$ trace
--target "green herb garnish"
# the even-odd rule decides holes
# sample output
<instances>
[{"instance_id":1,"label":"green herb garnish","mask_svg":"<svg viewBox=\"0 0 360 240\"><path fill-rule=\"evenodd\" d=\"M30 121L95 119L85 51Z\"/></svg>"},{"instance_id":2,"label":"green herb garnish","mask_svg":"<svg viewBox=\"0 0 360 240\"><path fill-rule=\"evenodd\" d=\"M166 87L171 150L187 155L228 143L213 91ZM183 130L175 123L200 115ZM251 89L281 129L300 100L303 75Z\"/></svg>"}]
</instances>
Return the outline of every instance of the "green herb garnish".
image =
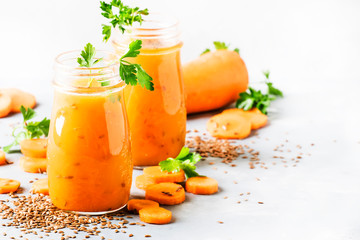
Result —
<instances>
[{"instance_id":1,"label":"green herb garnish","mask_svg":"<svg viewBox=\"0 0 360 240\"><path fill-rule=\"evenodd\" d=\"M273 88L273 83L270 82L269 78L270 72L268 71L264 71L263 73L265 77L265 81L264 81L268 88L268 90L266 94L262 93L261 90L256 90L250 86L247 91L239 94L239 98L236 102L236 107L244 110L247 111L253 108L258 108L262 113L267 114L267 109L270 105L271 101L275 100L278 96L283 97L283 93L278 89L274 87Z\"/></svg>"},{"instance_id":2,"label":"green herb garnish","mask_svg":"<svg viewBox=\"0 0 360 240\"><path fill-rule=\"evenodd\" d=\"M96 53L95 48L91 43L87 43L83 50L81 52L80 57L77 58L77 62L79 63L80 67L85 67L89 68L96 64L97 63L102 60L102 58L98 59L94 59L94 57Z\"/></svg>"},{"instance_id":3,"label":"green herb garnish","mask_svg":"<svg viewBox=\"0 0 360 240\"><path fill-rule=\"evenodd\" d=\"M102 33L104 36L103 40L107 42L111 35L112 28L118 28L123 33L126 31L125 26L132 26L133 22L138 22L141 24L143 20L142 15L148 15L148 9L140 10L138 7L132 8L123 4L120 0L112 0L110 4L100 1L100 7L102 11L102 15L106 18L111 20L111 25L102 25L103 29ZM129 58L135 58L140 54L140 50L142 46L142 40L135 40L130 43L128 52L123 55L119 60L120 64L119 70L120 76L125 82L126 84L130 84L134 86L138 84L144 88L153 92L154 88L154 84L152 83L152 79L141 66L140 64L133 64L124 59ZM114 14L113 7L118 9L118 14Z\"/></svg>"},{"instance_id":4,"label":"green herb garnish","mask_svg":"<svg viewBox=\"0 0 360 240\"><path fill-rule=\"evenodd\" d=\"M159 164L161 168L162 171L173 172L177 172L181 170L182 168L188 178L199 176L199 174L195 171L196 169L196 163L200 161L202 157L199 153L190 152L189 148L185 147L183 147L179 154L175 159L173 158L169 158L166 160L160 162Z\"/></svg>"},{"instance_id":5,"label":"green herb garnish","mask_svg":"<svg viewBox=\"0 0 360 240\"><path fill-rule=\"evenodd\" d=\"M25 139L30 139L39 138L44 136L47 137L49 132L50 120L45 117L42 121L36 122L29 122L29 120L33 119L36 115L35 111L30 108L26 109L25 108L24 106L21 106L20 110L22 114L23 118L23 123L19 126L18 126L13 129L12 136L14 137L14 141L10 144L2 148L5 152L9 153L12 147L19 145L20 142Z\"/></svg>"},{"instance_id":6,"label":"green herb garnish","mask_svg":"<svg viewBox=\"0 0 360 240\"><path fill-rule=\"evenodd\" d=\"M123 4L121 0L112 0L110 4L103 1L100 2L100 7L103 12L101 13L105 18L109 19L112 26L103 24L102 26L103 28L102 34L104 35L104 41L108 41L111 35L111 31L112 27L114 28L118 27L121 32L124 33L126 29L125 30L125 26L132 26L133 22L138 22L141 24L143 20L142 16L149 14L147 9L140 10L138 7L132 8ZM118 9L118 14L113 12L113 7Z\"/></svg>"},{"instance_id":7,"label":"green herb garnish","mask_svg":"<svg viewBox=\"0 0 360 240\"><path fill-rule=\"evenodd\" d=\"M215 41L213 43L216 50L229 49L230 44L226 44L225 42ZM204 50L200 55L202 55L206 53L212 51L208 48ZM237 52L239 54L240 51L239 48L235 48L233 51Z\"/></svg>"},{"instance_id":8,"label":"green herb garnish","mask_svg":"<svg viewBox=\"0 0 360 240\"><path fill-rule=\"evenodd\" d=\"M126 84L137 85L138 83L143 87L144 87L149 90L154 90L154 85L153 87L152 79L145 71L141 66L140 64L133 64L125 60L126 58L137 57L140 53L142 42L141 40L136 40L130 43L128 52L123 55L120 59L120 66L119 70L121 78L125 81Z\"/></svg>"}]
</instances>

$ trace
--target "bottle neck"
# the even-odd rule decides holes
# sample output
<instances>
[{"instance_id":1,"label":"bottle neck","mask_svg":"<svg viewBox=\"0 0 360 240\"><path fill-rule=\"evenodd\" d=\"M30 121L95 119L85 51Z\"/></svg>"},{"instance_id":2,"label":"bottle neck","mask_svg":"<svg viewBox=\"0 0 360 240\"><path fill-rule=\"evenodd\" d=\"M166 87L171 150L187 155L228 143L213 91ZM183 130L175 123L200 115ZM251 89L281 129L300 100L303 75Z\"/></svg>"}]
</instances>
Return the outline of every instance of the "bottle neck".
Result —
<instances>
[{"instance_id":1,"label":"bottle neck","mask_svg":"<svg viewBox=\"0 0 360 240\"><path fill-rule=\"evenodd\" d=\"M144 20L140 26L139 22L132 26L127 28L123 34L118 28L114 31L112 39L112 43L115 48L119 50L126 50L131 42L135 40L142 40L142 45L141 54L152 54L155 52L171 51L175 51L182 47L181 34L178 20L172 17L154 13L150 13L149 15L144 17Z\"/></svg>"},{"instance_id":2,"label":"bottle neck","mask_svg":"<svg viewBox=\"0 0 360 240\"><path fill-rule=\"evenodd\" d=\"M120 79L119 73L118 56L114 53L103 51L97 51L94 59L101 59L91 67L80 67L76 60L80 56L81 50L78 51L71 51L60 54L55 60L54 71L55 72L53 82L55 88L63 91L79 93L100 93L108 90L114 88L125 85L125 83Z\"/></svg>"}]
</instances>

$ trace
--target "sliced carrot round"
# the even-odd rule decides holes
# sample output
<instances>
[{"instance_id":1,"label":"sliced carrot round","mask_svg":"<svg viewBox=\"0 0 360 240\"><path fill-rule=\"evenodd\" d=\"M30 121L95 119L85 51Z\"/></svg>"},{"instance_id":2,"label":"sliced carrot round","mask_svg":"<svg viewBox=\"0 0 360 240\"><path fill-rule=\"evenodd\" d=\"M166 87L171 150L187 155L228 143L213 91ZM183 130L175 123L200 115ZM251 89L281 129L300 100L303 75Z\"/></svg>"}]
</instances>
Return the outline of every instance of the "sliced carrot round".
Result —
<instances>
[{"instance_id":1,"label":"sliced carrot round","mask_svg":"<svg viewBox=\"0 0 360 240\"><path fill-rule=\"evenodd\" d=\"M250 121L246 118L237 114L230 112L224 112L211 117L207 123L207 129L213 137L229 139L241 139L245 138L250 135L251 129L251 125Z\"/></svg>"},{"instance_id":2,"label":"sliced carrot round","mask_svg":"<svg viewBox=\"0 0 360 240\"><path fill-rule=\"evenodd\" d=\"M46 158L47 146L47 144L48 140L46 139L41 138L39 139L26 139L21 141L20 144L20 149L24 156L38 158Z\"/></svg>"},{"instance_id":3,"label":"sliced carrot round","mask_svg":"<svg viewBox=\"0 0 360 240\"><path fill-rule=\"evenodd\" d=\"M263 114L258 108L253 108L250 110L246 111L242 109L233 108L231 109L227 109L222 112L227 113L233 113L238 114L245 117L249 119L251 123L251 129L253 130L258 129L265 126L267 123L268 118L267 115Z\"/></svg>"},{"instance_id":4,"label":"sliced carrot round","mask_svg":"<svg viewBox=\"0 0 360 240\"><path fill-rule=\"evenodd\" d=\"M44 179L37 180L37 181L33 183L32 189L32 193L38 193L40 194L49 195L48 178L44 178Z\"/></svg>"},{"instance_id":5,"label":"sliced carrot round","mask_svg":"<svg viewBox=\"0 0 360 240\"><path fill-rule=\"evenodd\" d=\"M140 189L146 190L148 186L149 186L156 183L154 179L145 175L140 175L136 177L135 182L136 187Z\"/></svg>"},{"instance_id":6,"label":"sliced carrot round","mask_svg":"<svg viewBox=\"0 0 360 240\"><path fill-rule=\"evenodd\" d=\"M0 93L0 118L5 117L10 113L12 109L12 105L11 98L8 94L1 92Z\"/></svg>"},{"instance_id":7,"label":"sliced carrot round","mask_svg":"<svg viewBox=\"0 0 360 240\"><path fill-rule=\"evenodd\" d=\"M139 211L140 220L147 223L156 224L165 224L170 223L172 216L171 210L170 212L169 210L159 207L147 207L149 208L144 208Z\"/></svg>"},{"instance_id":8,"label":"sliced carrot round","mask_svg":"<svg viewBox=\"0 0 360 240\"><path fill-rule=\"evenodd\" d=\"M2 150L0 150L0 165L6 165L7 164L6 160L6 156L4 151Z\"/></svg>"},{"instance_id":9,"label":"sliced carrot round","mask_svg":"<svg viewBox=\"0 0 360 240\"><path fill-rule=\"evenodd\" d=\"M183 182L185 179L185 175L183 170L182 169L178 172L173 172L161 171L161 167L159 166L154 166L150 167L147 167L143 169L144 175L149 177L153 178L156 183L167 182Z\"/></svg>"},{"instance_id":10,"label":"sliced carrot round","mask_svg":"<svg viewBox=\"0 0 360 240\"><path fill-rule=\"evenodd\" d=\"M1 89L0 92L3 93L8 94L11 98L11 111L16 112L20 112L20 108L22 105L26 108L34 108L36 104L36 100L34 96L34 95L31 94L15 88L8 88L6 89Z\"/></svg>"},{"instance_id":11,"label":"sliced carrot round","mask_svg":"<svg viewBox=\"0 0 360 240\"><path fill-rule=\"evenodd\" d=\"M218 190L218 183L215 179L208 177L203 177L199 176L197 177L193 177L189 178L186 182L186 191L194 194L207 195L213 194L217 192Z\"/></svg>"},{"instance_id":12,"label":"sliced carrot round","mask_svg":"<svg viewBox=\"0 0 360 240\"><path fill-rule=\"evenodd\" d=\"M16 192L20 185L20 182L16 180L1 178L0 179L0 194L7 193Z\"/></svg>"},{"instance_id":13,"label":"sliced carrot round","mask_svg":"<svg viewBox=\"0 0 360 240\"><path fill-rule=\"evenodd\" d=\"M185 198L185 193L184 189L181 185L174 183L170 183L166 182L168 183L160 183L151 185L146 189L145 196L146 199L155 201L161 204L168 205L175 205L184 202Z\"/></svg>"},{"instance_id":14,"label":"sliced carrot round","mask_svg":"<svg viewBox=\"0 0 360 240\"><path fill-rule=\"evenodd\" d=\"M26 172L33 173L42 173L47 171L47 158L36 158L23 156L23 157L20 158L20 162L19 164L20 168Z\"/></svg>"},{"instance_id":15,"label":"sliced carrot round","mask_svg":"<svg viewBox=\"0 0 360 240\"><path fill-rule=\"evenodd\" d=\"M128 201L127 206L128 210L130 211L139 212L141 209L151 207L159 207L159 203L156 202L151 200L141 199L132 199Z\"/></svg>"}]
</instances>

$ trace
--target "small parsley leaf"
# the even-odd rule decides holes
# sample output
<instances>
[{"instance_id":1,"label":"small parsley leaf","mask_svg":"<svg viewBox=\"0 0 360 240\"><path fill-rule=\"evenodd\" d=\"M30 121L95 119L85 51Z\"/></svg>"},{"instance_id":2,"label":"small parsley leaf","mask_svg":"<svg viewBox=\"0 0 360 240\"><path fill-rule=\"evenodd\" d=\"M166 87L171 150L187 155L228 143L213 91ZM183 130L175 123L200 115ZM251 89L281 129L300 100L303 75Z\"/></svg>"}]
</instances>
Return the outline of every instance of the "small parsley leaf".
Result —
<instances>
[{"instance_id":1,"label":"small parsley leaf","mask_svg":"<svg viewBox=\"0 0 360 240\"><path fill-rule=\"evenodd\" d=\"M240 109L244 109L246 111L250 110L253 108L258 108L263 114L267 114L267 109L270 105L271 101L275 100L277 96L283 96L283 93L278 89L274 87L273 86L273 82L272 84L269 80L270 71L265 71L267 72L263 72L265 76L266 80L265 83L268 87L268 91L267 94L262 93L261 90L256 90L253 88L249 87L247 91L239 94L239 97L236 102L236 107Z\"/></svg>"},{"instance_id":2,"label":"small parsley leaf","mask_svg":"<svg viewBox=\"0 0 360 240\"><path fill-rule=\"evenodd\" d=\"M215 41L213 43L216 50L220 50L225 49L225 50L229 49L230 44L227 45L225 42ZM208 48L204 50L200 55L202 55L206 53L211 52L212 51ZM240 54L240 52L239 48L235 48L233 51L239 54Z\"/></svg>"},{"instance_id":3,"label":"small parsley leaf","mask_svg":"<svg viewBox=\"0 0 360 240\"><path fill-rule=\"evenodd\" d=\"M44 136L47 137L49 132L50 120L46 118L39 122L29 122L27 121L34 118L36 114L34 110L30 108L26 109L24 106L19 107L23 117L23 122L21 125L14 128L12 134L14 141L10 144L2 148L5 152L10 153L10 150L14 147L18 145L22 140L27 139L39 138Z\"/></svg>"},{"instance_id":4,"label":"small parsley leaf","mask_svg":"<svg viewBox=\"0 0 360 240\"><path fill-rule=\"evenodd\" d=\"M80 57L77 58L77 62L79 63L80 67L85 67L89 68L93 66L93 65L97 63L102 59L94 59L94 57L96 53L95 48L91 43L87 43L83 50L81 52Z\"/></svg>"},{"instance_id":5,"label":"small parsley leaf","mask_svg":"<svg viewBox=\"0 0 360 240\"><path fill-rule=\"evenodd\" d=\"M166 160L160 162L159 164L161 168L162 171L173 172L177 172L181 170L182 168L188 178L198 176L200 175L195 171L196 169L196 163L200 161L202 157L201 156L200 154L196 153L190 152L189 148L185 147L183 147L179 154L176 158L169 158Z\"/></svg>"},{"instance_id":6,"label":"small parsley leaf","mask_svg":"<svg viewBox=\"0 0 360 240\"><path fill-rule=\"evenodd\" d=\"M202 55L211 51L209 48L208 48L204 50L201 54Z\"/></svg>"},{"instance_id":7,"label":"small parsley leaf","mask_svg":"<svg viewBox=\"0 0 360 240\"><path fill-rule=\"evenodd\" d=\"M228 49L229 45L226 45L225 42L214 41L213 43L215 47L216 50L224 49Z\"/></svg>"}]
</instances>

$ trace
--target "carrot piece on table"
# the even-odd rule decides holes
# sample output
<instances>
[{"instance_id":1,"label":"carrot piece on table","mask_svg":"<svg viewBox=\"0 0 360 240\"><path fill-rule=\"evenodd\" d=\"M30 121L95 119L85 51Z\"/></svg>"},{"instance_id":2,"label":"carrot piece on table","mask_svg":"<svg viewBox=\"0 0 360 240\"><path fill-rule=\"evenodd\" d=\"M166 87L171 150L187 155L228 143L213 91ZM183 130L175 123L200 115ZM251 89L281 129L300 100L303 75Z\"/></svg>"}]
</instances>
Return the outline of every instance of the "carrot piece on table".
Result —
<instances>
[{"instance_id":1,"label":"carrot piece on table","mask_svg":"<svg viewBox=\"0 0 360 240\"><path fill-rule=\"evenodd\" d=\"M36 158L23 156L23 157L20 158L20 162L19 164L21 169L25 171L25 172L34 173L39 173L46 172L47 168L47 158Z\"/></svg>"},{"instance_id":2,"label":"carrot piece on table","mask_svg":"<svg viewBox=\"0 0 360 240\"><path fill-rule=\"evenodd\" d=\"M136 187L140 189L146 190L148 186L149 186L156 183L154 179L145 175L140 175L136 177L135 182Z\"/></svg>"},{"instance_id":3,"label":"carrot piece on table","mask_svg":"<svg viewBox=\"0 0 360 240\"><path fill-rule=\"evenodd\" d=\"M2 150L0 150L0 165L6 165L7 164L5 152Z\"/></svg>"},{"instance_id":4,"label":"carrot piece on table","mask_svg":"<svg viewBox=\"0 0 360 240\"><path fill-rule=\"evenodd\" d=\"M218 183L215 179L208 177L196 176L198 177L193 177L189 178L186 182L186 191L195 194L204 195L208 195L216 193L218 190Z\"/></svg>"},{"instance_id":5,"label":"carrot piece on table","mask_svg":"<svg viewBox=\"0 0 360 240\"><path fill-rule=\"evenodd\" d=\"M160 166L154 166L150 167L147 167L143 169L144 175L149 177L153 178L156 183L167 182L183 182L185 179L185 175L183 170L182 169L178 172L173 172L175 173L165 171L161 171L161 170Z\"/></svg>"},{"instance_id":6,"label":"carrot piece on table","mask_svg":"<svg viewBox=\"0 0 360 240\"><path fill-rule=\"evenodd\" d=\"M232 112L224 112L211 117L207 123L207 129L213 137L229 139L241 139L245 138L250 135L251 129L251 124L249 120L245 117L239 115Z\"/></svg>"},{"instance_id":7,"label":"carrot piece on table","mask_svg":"<svg viewBox=\"0 0 360 240\"><path fill-rule=\"evenodd\" d=\"M41 139L26 139L21 141L20 144L20 149L24 156L36 158L46 158L47 146L47 139L39 138Z\"/></svg>"},{"instance_id":8,"label":"carrot piece on table","mask_svg":"<svg viewBox=\"0 0 360 240\"><path fill-rule=\"evenodd\" d=\"M151 200L139 199L132 199L128 201L127 206L128 210L130 211L139 212L141 209L151 207L159 207L159 203L156 202Z\"/></svg>"},{"instance_id":9,"label":"carrot piece on table","mask_svg":"<svg viewBox=\"0 0 360 240\"><path fill-rule=\"evenodd\" d=\"M179 184L166 182L167 183L159 183L151 185L146 189L145 196L146 199L155 201L161 204L168 205L174 205L182 203L185 199L185 193L184 188L180 185Z\"/></svg>"},{"instance_id":10,"label":"carrot piece on table","mask_svg":"<svg viewBox=\"0 0 360 240\"><path fill-rule=\"evenodd\" d=\"M238 114L245 117L249 119L251 123L251 129L253 130L258 129L266 125L267 123L268 118L267 115L263 114L258 108L253 108L250 110L246 111L242 109L232 108L234 109L227 109L222 112L227 113L233 113Z\"/></svg>"},{"instance_id":11,"label":"carrot piece on table","mask_svg":"<svg viewBox=\"0 0 360 240\"><path fill-rule=\"evenodd\" d=\"M43 178L45 179L36 180L38 181L34 182L31 190L32 193L38 193L46 195L49 195L48 178Z\"/></svg>"},{"instance_id":12,"label":"carrot piece on table","mask_svg":"<svg viewBox=\"0 0 360 240\"><path fill-rule=\"evenodd\" d=\"M225 106L230 103L235 101L239 97L239 93L246 91L248 87L248 72L245 64L238 53L228 50L216 50L218 51L209 52L200 56L196 59L183 65L183 75L186 98L186 105L187 113L193 113L207 111L219 108Z\"/></svg>"},{"instance_id":13,"label":"carrot piece on table","mask_svg":"<svg viewBox=\"0 0 360 240\"><path fill-rule=\"evenodd\" d=\"M12 105L11 98L8 94L0 92L0 118L5 117L10 113L12 109Z\"/></svg>"},{"instance_id":14,"label":"carrot piece on table","mask_svg":"<svg viewBox=\"0 0 360 240\"><path fill-rule=\"evenodd\" d=\"M20 185L20 182L16 180L1 178L0 179L0 194L7 193L16 192Z\"/></svg>"},{"instance_id":15,"label":"carrot piece on table","mask_svg":"<svg viewBox=\"0 0 360 240\"><path fill-rule=\"evenodd\" d=\"M11 111L16 112L20 112L20 108L22 105L26 108L34 108L36 104L36 100L34 96L31 94L15 88L8 88L6 89L0 89L0 93L4 93L9 95L11 98L11 102L12 108L11 106Z\"/></svg>"},{"instance_id":16,"label":"carrot piece on table","mask_svg":"<svg viewBox=\"0 0 360 240\"><path fill-rule=\"evenodd\" d=\"M172 216L171 210L170 212L169 210L159 207L147 207L149 208L144 208L139 211L140 220L147 223L156 224L165 224L170 223Z\"/></svg>"}]
</instances>

